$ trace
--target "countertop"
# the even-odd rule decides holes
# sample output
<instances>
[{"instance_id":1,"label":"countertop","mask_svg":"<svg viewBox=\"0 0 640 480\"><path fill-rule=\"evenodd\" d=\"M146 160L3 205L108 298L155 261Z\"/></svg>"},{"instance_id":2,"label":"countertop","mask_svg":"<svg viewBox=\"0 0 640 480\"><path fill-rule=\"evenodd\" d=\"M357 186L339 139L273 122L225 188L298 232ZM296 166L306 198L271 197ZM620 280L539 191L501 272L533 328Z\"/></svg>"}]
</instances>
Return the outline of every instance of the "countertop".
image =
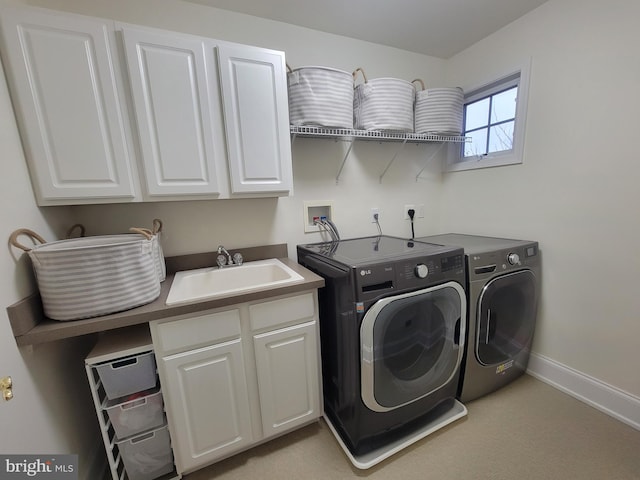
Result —
<instances>
[{"instance_id":1,"label":"countertop","mask_svg":"<svg viewBox=\"0 0 640 480\"><path fill-rule=\"evenodd\" d=\"M39 295L35 294L7 308L17 345L31 345L137 325L160 319L199 312L231 305L270 298L324 287L324 279L286 257L286 244L252 249L240 249L247 261L269 258L277 258L304 278L300 282L266 288L256 292L229 295L221 298L180 305L169 306L165 304L176 271L185 270L210 266L211 254L199 254L167 259L167 277L161 285L161 293L156 300L148 304L118 313L86 319L70 321L54 321L43 316ZM285 256L268 256L269 252Z\"/></svg>"}]
</instances>

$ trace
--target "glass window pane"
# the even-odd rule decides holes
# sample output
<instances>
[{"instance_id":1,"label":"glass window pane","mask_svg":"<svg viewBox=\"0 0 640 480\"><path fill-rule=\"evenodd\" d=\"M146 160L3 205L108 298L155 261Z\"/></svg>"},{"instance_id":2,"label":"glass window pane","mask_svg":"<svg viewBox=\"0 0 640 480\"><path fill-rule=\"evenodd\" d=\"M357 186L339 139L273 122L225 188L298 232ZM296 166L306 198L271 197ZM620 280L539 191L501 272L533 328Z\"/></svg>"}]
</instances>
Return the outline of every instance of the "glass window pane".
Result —
<instances>
[{"instance_id":1,"label":"glass window pane","mask_svg":"<svg viewBox=\"0 0 640 480\"><path fill-rule=\"evenodd\" d=\"M465 131L471 130L477 128L488 125L489 105L490 104L489 97L466 105L465 110Z\"/></svg>"},{"instance_id":2,"label":"glass window pane","mask_svg":"<svg viewBox=\"0 0 640 480\"><path fill-rule=\"evenodd\" d=\"M487 153L486 149L487 141L487 137L488 129L484 128L473 132L467 133L466 136L471 138L471 142L465 142L464 155L466 157L472 156L483 155Z\"/></svg>"},{"instance_id":3,"label":"glass window pane","mask_svg":"<svg viewBox=\"0 0 640 480\"><path fill-rule=\"evenodd\" d=\"M513 147L514 121L513 121L490 127L489 139L489 153L514 149Z\"/></svg>"},{"instance_id":4,"label":"glass window pane","mask_svg":"<svg viewBox=\"0 0 640 480\"><path fill-rule=\"evenodd\" d=\"M517 94L517 87L513 88L493 96L491 118L492 123L513 119L515 119Z\"/></svg>"}]
</instances>

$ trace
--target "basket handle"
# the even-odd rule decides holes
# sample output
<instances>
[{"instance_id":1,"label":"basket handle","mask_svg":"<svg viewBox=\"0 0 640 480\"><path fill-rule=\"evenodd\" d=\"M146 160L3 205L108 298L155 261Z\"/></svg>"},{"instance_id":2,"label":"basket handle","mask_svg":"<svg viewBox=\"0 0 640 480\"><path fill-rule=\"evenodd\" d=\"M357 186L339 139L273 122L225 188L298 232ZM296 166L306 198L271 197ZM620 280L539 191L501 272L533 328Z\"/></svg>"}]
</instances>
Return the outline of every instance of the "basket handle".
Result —
<instances>
[{"instance_id":1,"label":"basket handle","mask_svg":"<svg viewBox=\"0 0 640 480\"><path fill-rule=\"evenodd\" d=\"M292 69L288 63L285 63L288 73L292 73Z\"/></svg>"},{"instance_id":2,"label":"basket handle","mask_svg":"<svg viewBox=\"0 0 640 480\"><path fill-rule=\"evenodd\" d=\"M84 237L86 232L84 225L78 223L70 227L68 231L66 236L68 239L72 238L73 233L77 228L79 231L79 235L80 237Z\"/></svg>"},{"instance_id":3,"label":"basket handle","mask_svg":"<svg viewBox=\"0 0 640 480\"><path fill-rule=\"evenodd\" d=\"M18 242L17 238L21 235L25 235L29 237L33 240L37 241L41 244L45 244L46 242L40 235L29 229L23 228L15 231L10 235L9 242L12 245L26 252L33 250L25 246Z\"/></svg>"},{"instance_id":4,"label":"basket handle","mask_svg":"<svg viewBox=\"0 0 640 480\"><path fill-rule=\"evenodd\" d=\"M425 90L425 85L423 81L424 80L417 78L419 79L413 79L411 83L419 82L421 84L422 90Z\"/></svg>"},{"instance_id":5,"label":"basket handle","mask_svg":"<svg viewBox=\"0 0 640 480\"><path fill-rule=\"evenodd\" d=\"M151 240L152 239L154 235L152 231L146 228L142 228L132 227L129 230L129 231L143 235L147 240Z\"/></svg>"},{"instance_id":6,"label":"basket handle","mask_svg":"<svg viewBox=\"0 0 640 480\"><path fill-rule=\"evenodd\" d=\"M152 224L153 225L152 232L153 234L157 234L161 232L163 227L163 223L160 219L156 218L154 218Z\"/></svg>"},{"instance_id":7,"label":"basket handle","mask_svg":"<svg viewBox=\"0 0 640 480\"><path fill-rule=\"evenodd\" d=\"M366 75L364 71L361 67L357 67L352 74L354 82L356 81L358 72L360 72L361 73L364 80L364 83L367 83L367 79Z\"/></svg>"}]
</instances>

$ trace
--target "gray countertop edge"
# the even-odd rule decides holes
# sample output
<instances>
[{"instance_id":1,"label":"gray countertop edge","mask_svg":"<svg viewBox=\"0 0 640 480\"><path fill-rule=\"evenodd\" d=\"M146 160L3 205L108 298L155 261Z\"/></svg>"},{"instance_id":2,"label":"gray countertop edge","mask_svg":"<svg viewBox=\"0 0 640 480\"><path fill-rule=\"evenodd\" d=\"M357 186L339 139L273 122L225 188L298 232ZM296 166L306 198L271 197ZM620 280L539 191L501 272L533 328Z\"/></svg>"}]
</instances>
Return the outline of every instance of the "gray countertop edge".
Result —
<instances>
[{"instance_id":1,"label":"gray countertop edge","mask_svg":"<svg viewBox=\"0 0 640 480\"><path fill-rule=\"evenodd\" d=\"M303 280L295 283L263 289L259 291L225 296L221 298L201 301L187 304L170 306L164 305L174 277L174 273L168 273L166 279L161 285L161 293L157 299L148 304L128 310L108 315L86 319L69 321L57 321L44 318L33 322L34 326L24 333L15 335L16 342L19 346L37 344L132 326L170 317L201 312L235 304L268 299L268 298L320 288L324 286L324 279L305 268L287 257L281 257L280 260L302 276ZM255 260L260 258L251 258Z\"/></svg>"}]
</instances>

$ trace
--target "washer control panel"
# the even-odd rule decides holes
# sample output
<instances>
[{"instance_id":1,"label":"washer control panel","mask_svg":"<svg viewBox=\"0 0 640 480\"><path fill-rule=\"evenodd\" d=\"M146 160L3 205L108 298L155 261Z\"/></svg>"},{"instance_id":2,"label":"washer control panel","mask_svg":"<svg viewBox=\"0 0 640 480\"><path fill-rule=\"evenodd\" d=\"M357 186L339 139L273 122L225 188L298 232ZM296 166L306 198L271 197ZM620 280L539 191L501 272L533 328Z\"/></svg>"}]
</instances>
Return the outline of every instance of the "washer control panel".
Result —
<instances>
[{"instance_id":1,"label":"washer control panel","mask_svg":"<svg viewBox=\"0 0 640 480\"><path fill-rule=\"evenodd\" d=\"M429 268L424 263L420 263L415 266L414 271L415 275L419 278L426 278L429 272Z\"/></svg>"},{"instance_id":2,"label":"washer control panel","mask_svg":"<svg viewBox=\"0 0 640 480\"><path fill-rule=\"evenodd\" d=\"M365 301L385 295L409 291L426 287L451 280L464 284L465 278L465 263L462 249L457 249L446 253L424 256L394 261L389 263L373 264L369 266L360 266L355 270L356 290L359 299Z\"/></svg>"},{"instance_id":3,"label":"washer control panel","mask_svg":"<svg viewBox=\"0 0 640 480\"><path fill-rule=\"evenodd\" d=\"M459 281L460 278L464 279L465 266L463 253L452 252L448 254L428 256L415 259L396 263L395 266L397 275L395 288L404 290L417 288L452 279Z\"/></svg>"}]
</instances>

